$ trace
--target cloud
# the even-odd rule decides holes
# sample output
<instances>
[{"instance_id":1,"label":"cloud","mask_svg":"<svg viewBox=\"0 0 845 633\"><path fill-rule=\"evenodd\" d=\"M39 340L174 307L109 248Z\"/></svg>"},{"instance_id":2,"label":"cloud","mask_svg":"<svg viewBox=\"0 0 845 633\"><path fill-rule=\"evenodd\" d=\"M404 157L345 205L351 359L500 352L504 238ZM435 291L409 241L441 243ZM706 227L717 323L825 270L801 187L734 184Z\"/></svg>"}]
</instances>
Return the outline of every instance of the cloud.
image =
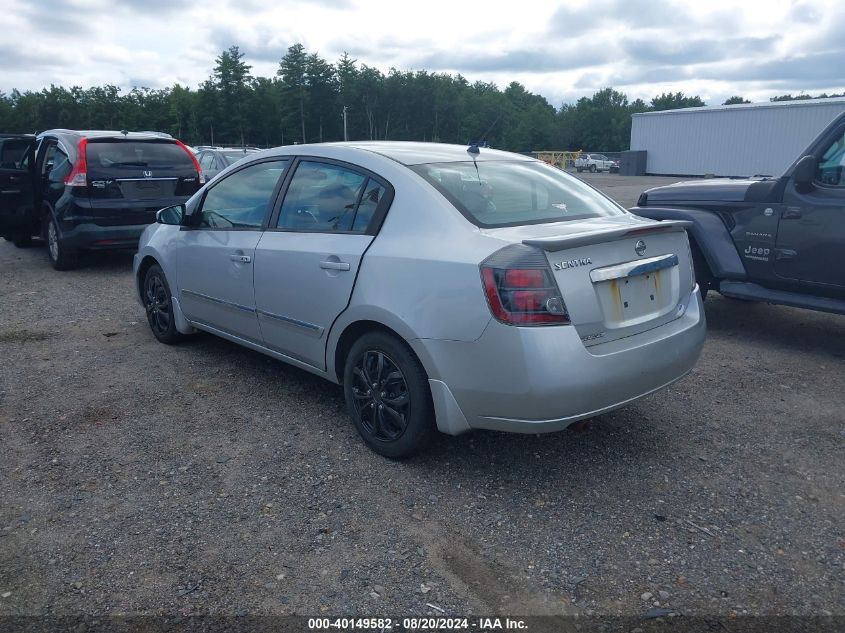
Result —
<instances>
[{"instance_id":1,"label":"cloud","mask_svg":"<svg viewBox=\"0 0 845 633\"><path fill-rule=\"evenodd\" d=\"M693 39L689 38L677 39L664 38L659 40L648 36L641 36L624 40L621 46L627 61L633 63L668 66L698 64L745 56L761 55L770 53L779 39L775 36L761 37L727 38L720 39L712 38L703 38Z\"/></svg>"}]
</instances>

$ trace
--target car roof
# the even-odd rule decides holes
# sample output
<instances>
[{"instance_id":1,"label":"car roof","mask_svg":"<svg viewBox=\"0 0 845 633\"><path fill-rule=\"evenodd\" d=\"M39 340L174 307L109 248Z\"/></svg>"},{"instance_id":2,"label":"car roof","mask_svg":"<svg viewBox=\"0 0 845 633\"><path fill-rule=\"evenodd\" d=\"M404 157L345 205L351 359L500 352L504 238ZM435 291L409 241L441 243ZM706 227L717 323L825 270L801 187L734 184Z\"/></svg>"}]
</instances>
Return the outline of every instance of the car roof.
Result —
<instances>
[{"instance_id":1,"label":"car roof","mask_svg":"<svg viewBox=\"0 0 845 633\"><path fill-rule=\"evenodd\" d=\"M95 130L50 129L40 133L39 136L45 135L71 137L79 139L86 138L122 138L138 140L149 140L172 139L173 137L167 133L150 131L132 132L128 132L125 134L121 131Z\"/></svg>"},{"instance_id":2,"label":"car roof","mask_svg":"<svg viewBox=\"0 0 845 633\"><path fill-rule=\"evenodd\" d=\"M533 157L487 148L480 148L478 154L470 154L466 145L424 142L390 141L351 141L345 142L289 146L285 148L291 153L307 153L309 147L342 147L379 154L407 166L430 163L470 161L509 160L516 160L535 161Z\"/></svg>"}]
</instances>

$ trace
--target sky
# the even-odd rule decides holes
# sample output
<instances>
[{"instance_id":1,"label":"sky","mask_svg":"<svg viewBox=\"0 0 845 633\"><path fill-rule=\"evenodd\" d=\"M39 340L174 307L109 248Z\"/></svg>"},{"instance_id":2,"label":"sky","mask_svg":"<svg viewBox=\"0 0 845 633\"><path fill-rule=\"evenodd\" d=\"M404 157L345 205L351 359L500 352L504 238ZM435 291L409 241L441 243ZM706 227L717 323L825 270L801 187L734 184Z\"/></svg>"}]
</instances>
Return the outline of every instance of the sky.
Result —
<instances>
[{"instance_id":1,"label":"sky","mask_svg":"<svg viewBox=\"0 0 845 633\"><path fill-rule=\"evenodd\" d=\"M845 0L695 0L587 0L563 2L523 0L426 0L422 2L361 0L0 0L0 91L37 90L50 84L87 87L112 83L127 90L134 86L161 88L177 83L195 88L210 75L217 55L229 46L239 45L255 76L273 76L288 46L297 43L333 62L345 51L360 62L377 68L459 73L471 81L495 82L501 88L516 80L557 107L611 85L633 99L680 91L701 96L707 104L716 104L735 94L757 102L784 93L845 92Z\"/></svg>"}]
</instances>

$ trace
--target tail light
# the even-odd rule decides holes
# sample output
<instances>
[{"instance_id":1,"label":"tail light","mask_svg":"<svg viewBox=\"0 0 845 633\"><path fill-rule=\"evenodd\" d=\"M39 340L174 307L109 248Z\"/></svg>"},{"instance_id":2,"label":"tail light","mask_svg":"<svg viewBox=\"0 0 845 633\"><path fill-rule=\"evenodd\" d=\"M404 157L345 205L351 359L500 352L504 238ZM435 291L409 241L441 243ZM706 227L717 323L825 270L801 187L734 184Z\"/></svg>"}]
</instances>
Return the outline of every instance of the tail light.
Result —
<instances>
[{"instance_id":1,"label":"tail light","mask_svg":"<svg viewBox=\"0 0 845 633\"><path fill-rule=\"evenodd\" d=\"M570 320L562 297L544 254L538 249L519 244L506 247L498 251L483 262L480 267L483 287L491 312L496 319L506 324L532 326L569 324Z\"/></svg>"},{"instance_id":2,"label":"tail light","mask_svg":"<svg viewBox=\"0 0 845 633\"><path fill-rule=\"evenodd\" d=\"M71 171L65 181L65 186L76 187L87 187L87 150L88 138L82 138L78 143L77 159Z\"/></svg>"},{"instance_id":3,"label":"tail light","mask_svg":"<svg viewBox=\"0 0 845 633\"><path fill-rule=\"evenodd\" d=\"M180 141L176 140L176 144L184 150L190 157L198 174L199 184L202 185L206 182L205 176L195 155L190 149Z\"/></svg>"}]
</instances>

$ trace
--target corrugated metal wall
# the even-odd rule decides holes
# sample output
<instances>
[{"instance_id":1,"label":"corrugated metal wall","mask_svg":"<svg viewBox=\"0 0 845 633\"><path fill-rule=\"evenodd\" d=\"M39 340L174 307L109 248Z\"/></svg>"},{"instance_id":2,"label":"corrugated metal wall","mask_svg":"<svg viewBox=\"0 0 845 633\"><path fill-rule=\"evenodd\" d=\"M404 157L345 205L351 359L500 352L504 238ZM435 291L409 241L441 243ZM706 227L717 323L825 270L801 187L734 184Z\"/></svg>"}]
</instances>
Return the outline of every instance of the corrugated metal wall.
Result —
<instances>
[{"instance_id":1,"label":"corrugated metal wall","mask_svg":"<svg viewBox=\"0 0 845 633\"><path fill-rule=\"evenodd\" d=\"M835 117L845 111L845 98L757 104L738 106L717 106L639 114L632 116L631 150L647 150L647 172L651 174L684 175L750 176L760 174L779 176L810 143L815 136Z\"/></svg>"}]
</instances>

